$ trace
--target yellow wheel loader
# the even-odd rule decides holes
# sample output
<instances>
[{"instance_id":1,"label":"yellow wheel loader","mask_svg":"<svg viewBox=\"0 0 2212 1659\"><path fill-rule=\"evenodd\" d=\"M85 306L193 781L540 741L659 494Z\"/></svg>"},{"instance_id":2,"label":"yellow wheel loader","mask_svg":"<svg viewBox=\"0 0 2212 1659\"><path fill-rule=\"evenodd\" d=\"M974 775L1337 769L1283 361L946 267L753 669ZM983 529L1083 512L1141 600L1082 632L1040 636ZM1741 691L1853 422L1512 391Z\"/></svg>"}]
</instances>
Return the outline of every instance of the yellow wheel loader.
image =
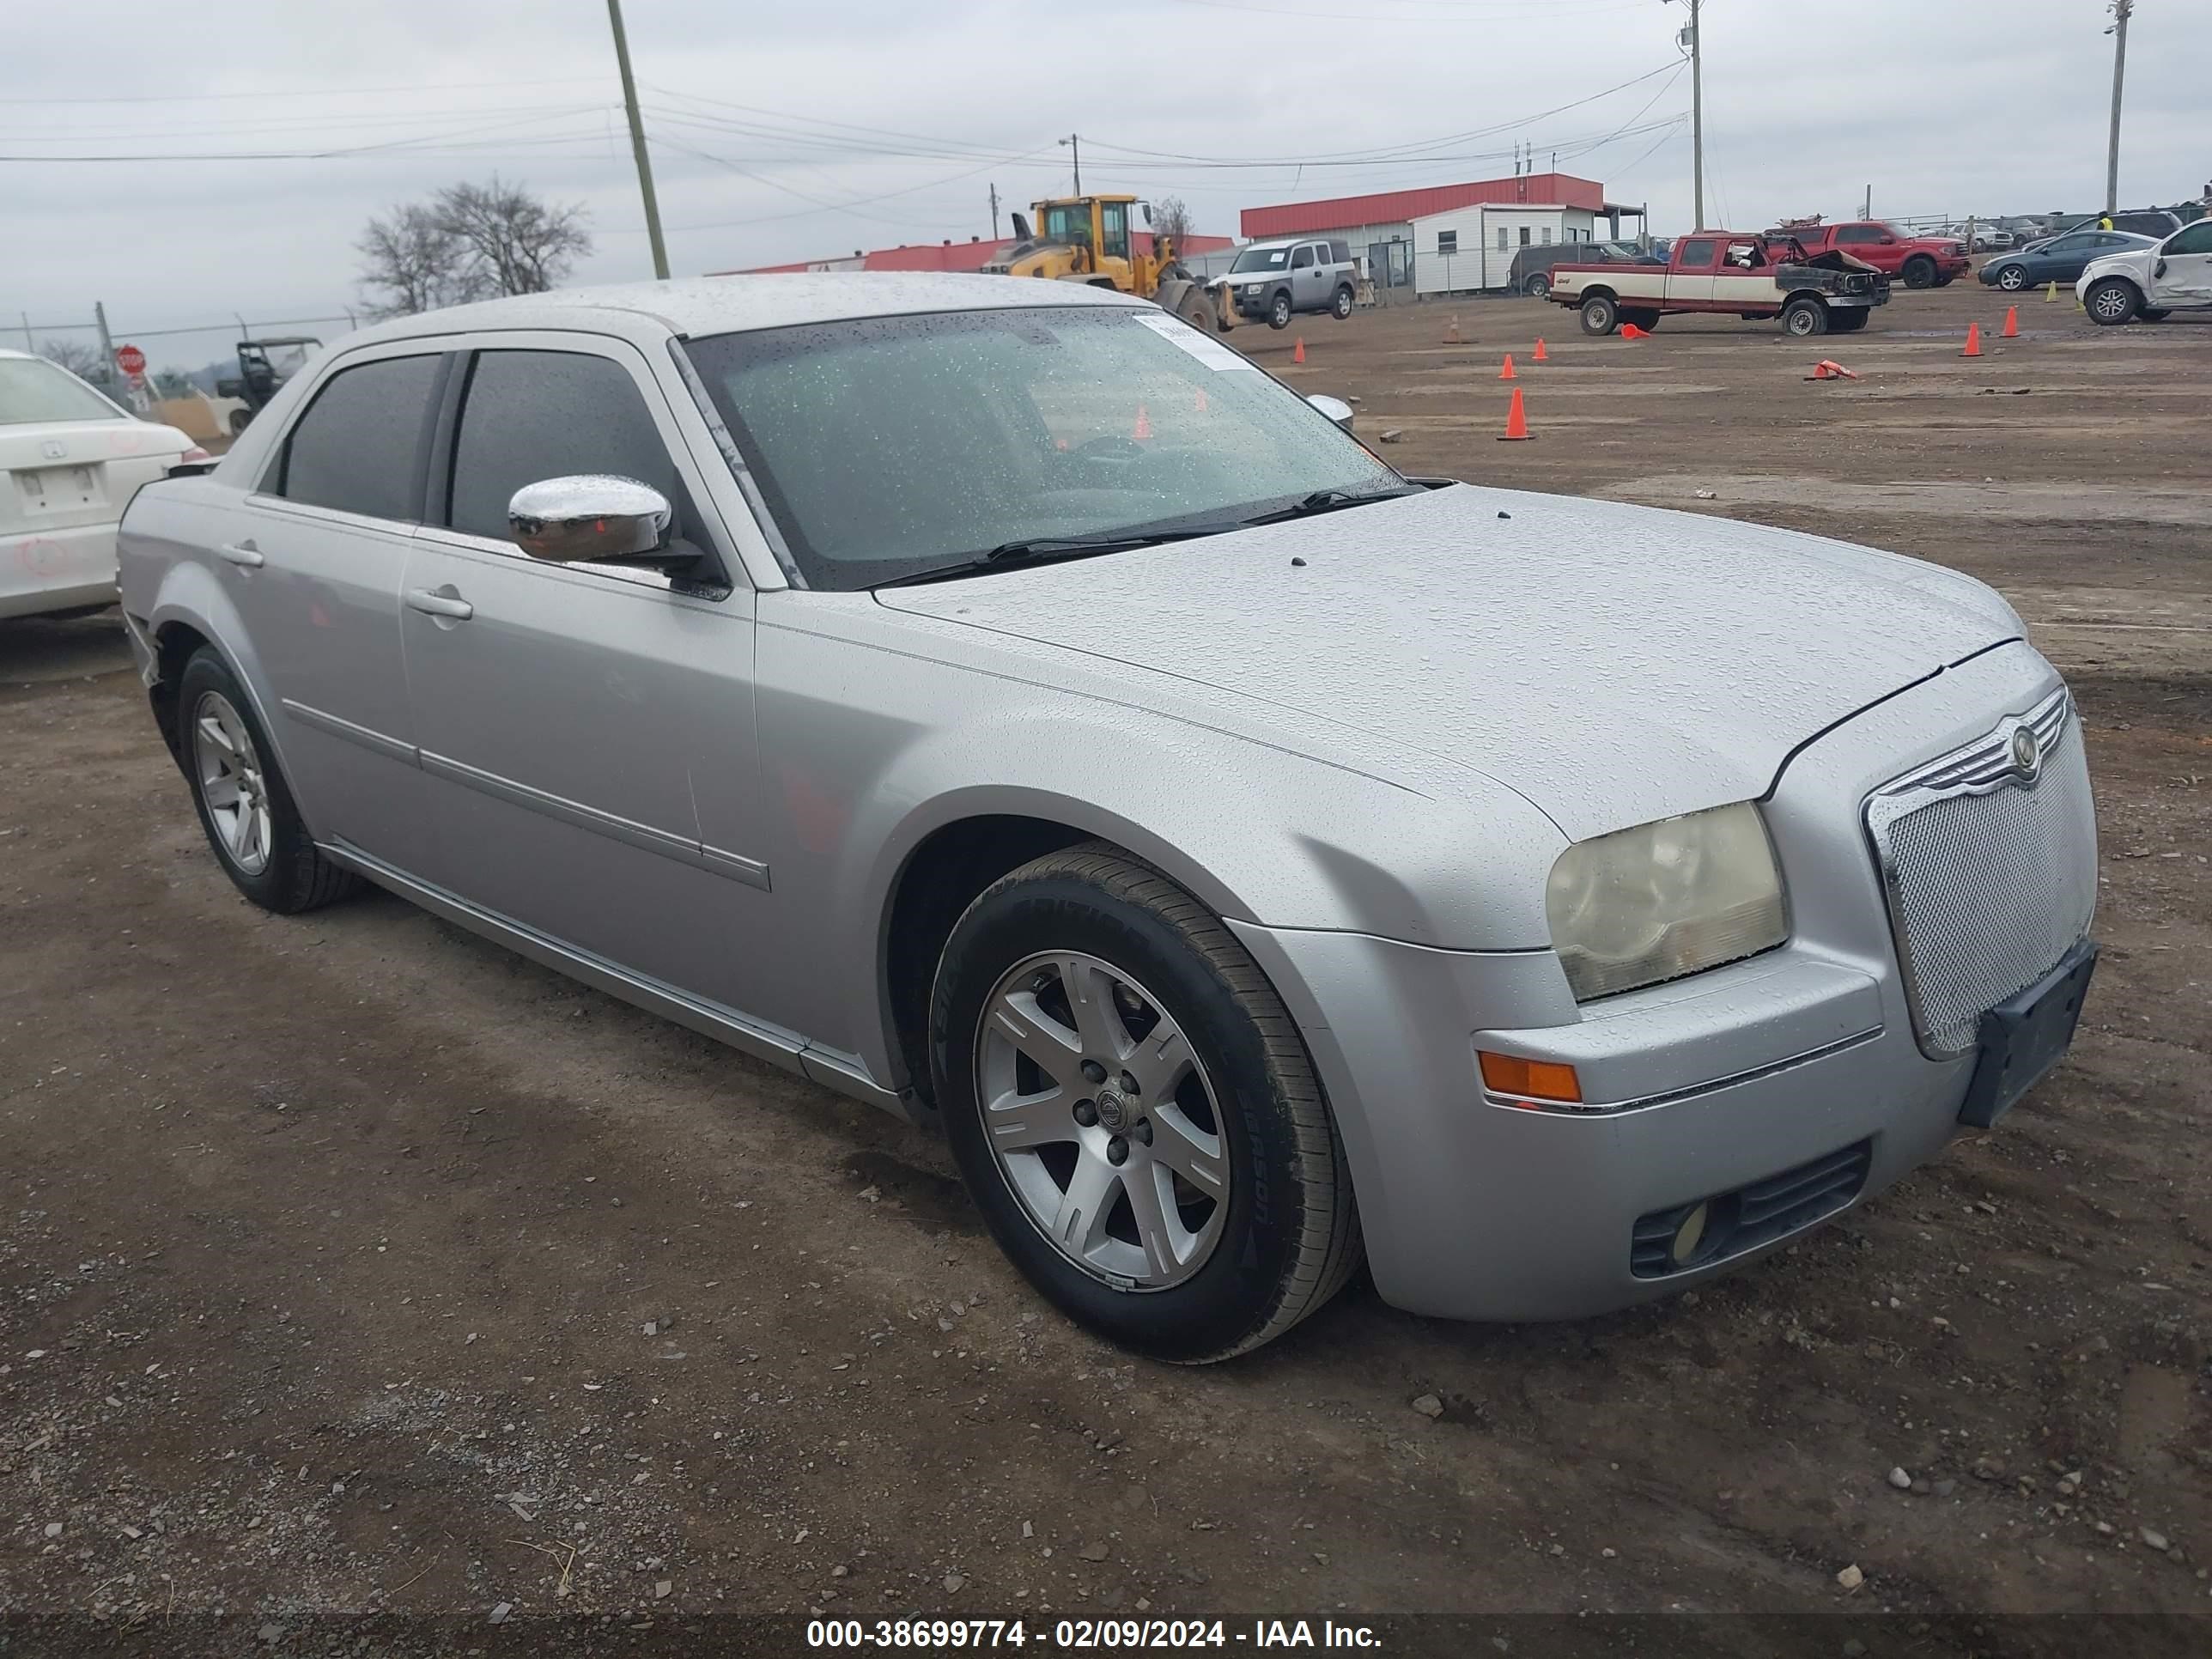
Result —
<instances>
[{"instance_id":1,"label":"yellow wheel loader","mask_svg":"<svg viewBox=\"0 0 2212 1659\"><path fill-rule=\"evenodd\" d=\"M1151 226L1151 208L1132 196L1099 195L1034 203L1035 224L1018 210L1012 216L1017 244L1000 259L983 268L992 273L1073 282L1110 288L1151 300L1197 328L1225 333L1234 326L1234 313L1223 291L1192 274L1179 263L1171 236L1155 233L1150 254L1139 251L1132 222L1133 212Z\"/></svg>"}]
</instances>

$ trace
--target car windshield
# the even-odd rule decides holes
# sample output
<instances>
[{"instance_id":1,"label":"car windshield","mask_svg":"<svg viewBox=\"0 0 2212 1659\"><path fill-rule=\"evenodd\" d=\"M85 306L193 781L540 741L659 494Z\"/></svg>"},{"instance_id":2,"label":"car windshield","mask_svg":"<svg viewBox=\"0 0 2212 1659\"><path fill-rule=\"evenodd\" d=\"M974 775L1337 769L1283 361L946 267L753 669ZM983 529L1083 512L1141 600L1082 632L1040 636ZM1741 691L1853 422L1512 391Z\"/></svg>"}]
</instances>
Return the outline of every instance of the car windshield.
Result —
<instances>
[{"instance_id":1,"label":"car windshield","mask_svg":"<svg viewBox=\"0 0 2212 1659\"><path fill-rule=\"evenodd\" d=\"M808 584L847 591L930 571L1022 544L1221 528L1325 492L1355 497L1405 489L1405 481L1291 391L1214 338L1153 307L1081 305L893 316L717 336L684 344Z\"/></svg>"},{"instance_id":2,"label":"car windshield","mask_svg":"<svg viewBox=\"0 0 2212 1659\"><path fill-rule=\"evenodd\" d=\"M1238 254L1231 267L1231 275L1281 270L1287 264L1291 251L1288 247L1258 248L1251 247L1244 250Z\"/></svg>"},{"instance_id":3,"label":"car windshield","mask_svg":"<svg viewBox=\"0 0 2212 1659\"><path fill-rule=\"evenodd\" d=\"M0 424L114 421L127 418L121 411L69 372L39 358L0 356Z\"/></svg>"}]
</instances>

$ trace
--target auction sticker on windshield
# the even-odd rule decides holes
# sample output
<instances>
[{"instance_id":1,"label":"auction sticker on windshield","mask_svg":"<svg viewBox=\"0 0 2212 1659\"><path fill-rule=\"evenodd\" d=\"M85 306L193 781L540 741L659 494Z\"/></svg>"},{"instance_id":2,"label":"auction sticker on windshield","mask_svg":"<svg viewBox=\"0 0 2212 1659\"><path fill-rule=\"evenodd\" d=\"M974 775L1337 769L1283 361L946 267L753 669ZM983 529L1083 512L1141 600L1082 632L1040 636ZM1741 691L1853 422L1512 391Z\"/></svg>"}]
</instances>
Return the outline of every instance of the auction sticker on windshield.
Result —
<instances>
[{"instance_id":1,"label":"auction sticker on windshield","mask_svg":"<svg viewBox=\"0 0 2212 1659\"><path fill-rule=\"evenodd\" d=\"M1200 331L1164 313L1136 312L1133 320L1159 335L1214 370L1258 370L1255 364Z\"/></svg>"}]
</instances>

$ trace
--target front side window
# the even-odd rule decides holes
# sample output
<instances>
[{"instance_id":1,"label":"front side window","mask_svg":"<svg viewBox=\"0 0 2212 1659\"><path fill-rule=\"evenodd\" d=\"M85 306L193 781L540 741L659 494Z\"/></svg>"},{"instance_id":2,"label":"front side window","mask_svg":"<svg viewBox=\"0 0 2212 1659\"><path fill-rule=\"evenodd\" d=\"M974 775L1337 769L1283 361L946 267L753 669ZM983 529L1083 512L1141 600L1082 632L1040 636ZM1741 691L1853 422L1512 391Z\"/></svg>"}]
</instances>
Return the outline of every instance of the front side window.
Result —
<instances>
[{"instance_id":1,"label":"front side window","mask_svg":"<svg viewBox=\"0 0 2212 1659\"><path fill-rule=\"evenodd\" d=\"M668 498L677 513L671 537L684 538L686 498L675 465L635 382L620 363L586 353L527 349L494 349L477 353L465 392L453 448L447 522L457 532L508 542L508 505L514 493L527 484L579 474L611 474L646 483Z\"/></svg>"},{"instance_id":2,"label":"front side window","mask_svg":"<svg viewBox=\"0 0 2212 1659\"><path fill-rule=\"evenodd\" d=\"M2165 245L2164 252L2173 255L2212 253L2212 218L2196 222L2173 235Z\"/></svg>"},{"instance_id":3,"label":"front side window","mask_svg":"<svg viewBox=\"0 0 2212 1659\"><path fill-rule=\"evenodd\" d=\"M0 424L114 421L128 418L124 412L74 375L48 361L33 357L0 357Z\"/></svg>"},{"instance_id":4,"label":"front side window","mask_svg":"<svg viewBox=\"0 0 2212 1659\"><path fill-rule=\"evenodd\" d=\"M1048 209L1045 217L1045 237L1049 242L1089 246L1091 240L1091 216L1088 204L1057 204Z\"/></svg>"},{"instance_id":5,"label":"front side window","mask_svg":"<svg viewBox=\"0 0 2212 1659\"><path fill-rule=\"evenodd\" d=\"M294 501L401 522L414 523L421 518L417 468L428 428L441 358L434 354L382 359L342 370L323 385L285 439L276 494Z\"/></svg>"},{"instance_id":6,"label":"front side window","mask_svg":"<svg viewBox=\"0 0 2212 1659\"><path fill-rule=\"evenodd\" d=\"M1233 529L1242 519L1296 503L1316 491L1380 492L1404 487L1398 476L1290 391L1209 337L1147 307L1037 307L868 319L711 337L684 344L807 581L816 587L848 591L943 567L1011 543L1170 529Z\"/></svg>"},{"instance_id":7,"label":"front side window","mask_svg":"<svg viewBox=\"0 0 2212 1659\"><path fill-rule=\"evenodd\" d=\"M1291 261L1291 267L1294 270L1309 269L1314 264L1313 251L1310 246L1302 246L1295 249Z\"/></svg>"}]
</instances>

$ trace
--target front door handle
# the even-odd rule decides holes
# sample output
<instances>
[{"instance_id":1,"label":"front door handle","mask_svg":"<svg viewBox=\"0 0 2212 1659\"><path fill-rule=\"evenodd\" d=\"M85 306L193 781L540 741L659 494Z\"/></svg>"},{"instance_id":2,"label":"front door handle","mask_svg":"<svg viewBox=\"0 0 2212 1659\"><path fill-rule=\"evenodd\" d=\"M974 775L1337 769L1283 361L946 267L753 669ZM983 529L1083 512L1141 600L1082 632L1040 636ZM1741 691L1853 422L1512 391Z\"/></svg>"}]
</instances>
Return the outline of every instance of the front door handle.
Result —
<instances>
[{"instance_id":1,"label":"front door handle","mask_svg":"<svg viewBox=\"0 0 2212 1659\"><path fill-rule=\"evenodd\" d=\"M473 605L456 595L424 589L410 589L405 595L406 603L411 608L431 617L460 620L468 620L473 617Z\"/></svg>"},{"instance_id":2,"label":"front door handle","mask_svg":"<svg viewBox=\"0 0 2212 1659\"><path fill-rule=\"evenodd\" d=\"M221 557L233 564L249 568L261 568L265 562L264 556L249 540L237 544L221 544L216 549Z\"/></svg>"}]
</instances>

